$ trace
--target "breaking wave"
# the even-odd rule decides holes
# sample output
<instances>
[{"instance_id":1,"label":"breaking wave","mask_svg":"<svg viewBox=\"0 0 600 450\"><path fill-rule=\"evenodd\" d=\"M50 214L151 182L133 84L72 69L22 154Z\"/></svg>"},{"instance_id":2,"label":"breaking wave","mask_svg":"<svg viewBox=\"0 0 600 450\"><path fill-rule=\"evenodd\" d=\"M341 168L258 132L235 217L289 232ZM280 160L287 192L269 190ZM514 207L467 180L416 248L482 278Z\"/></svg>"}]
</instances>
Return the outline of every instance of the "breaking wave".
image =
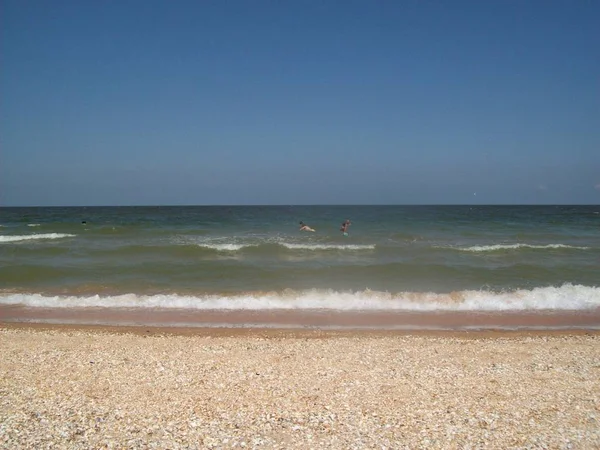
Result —
<instances>
[{"instance_id":1,"label":"breaking wave","mask_svg":"<svg viewBox=\"0 0 600 450\"><path fill-rule=\"evenodd\" d=\"M76 237L72 234L54 233L47 233L45 234L18 235L10 236L12 235L0 235L0 243L7 242L15 242L27 240L50 239L59 239L69 237Z\"/></svg>"},{"instance_id":2,"label":"breaking wave","mask_svg":"<svg viewBox=\"0 0 600 450\"><path fill-rule=\"evenodd\" d=\"M587 250L591 247L584 247L561 244L550 244L544 245L524 244L518 243L516 244L501 244L489 245L475 246L460 248L455 248L461 251L476 252L488 252L508 250L529 249L564 249Z\"/></svg>"},{"instance_id":3,"label":"breaking wave","mask_svg":"<svg viewBox=\"0 0 600 450\"><path fill-rule=\"evenodd\" d=\"M235 243L203 243L197 244L199 247L224 252L234 252L249 248L255 248L263 246L277 246L292 250L320 251L327 250L337 250L341 251L350 250L356 251L367 250L371 250L375 249L375 245L368 245L350 244L346 245L338 244L310 244L280 243L270 243L257 243L256 244L248 243L241 244Z\"/></svg>"},{"instance_id":4,"label":"breaking wave","mask_svg":"<svg viewBox=\"0 0 600 450\"><path fill-rule=\"evenodd\" d=\"M394 311L506 311L549 310L585 310L600 308L600 287L566 284L559 287L548 287L516 290L508 292L494 292L482 290L467 290L443 294L433 293L411 292L392 293L377 291L344 292L329 290L307 290L301 291L287 290L279 292L254 292L235 294L186 295L174 294L141 295L131 294L108 296L93 295L89 296L46 295L38 293L8 293L0 294L0 304L50 308L82 308L89 307L169 309L222 310L320 310L365 311L389 310Z\"/></svg>"},{"instance_id":5,"label":"breaking wave","mask_svg":"<svg viewBox=\"0 0 600 450\"><path fill-rule=\"evenodd\" d=\"M375 249L375 245L362 245L358 244L354 245L350 244L349 245L327 244L301 244L283 243L281 245L289 249L295 250L299 249L304 250L370 250Z\"/></svg>"},{"instance_id":6,"label":"breaking wave","mask_svg":"<svg viewBox=\"0 0 600 450\"><path fill-rule=\"evenodd\" d=\"M198 244L199 247L210 249L218 251L229 252L233 252L238 251L245 248L253 247L257 245L245 244L233 244L229 243L227 244Z\"/></svg>"}]
</instances>

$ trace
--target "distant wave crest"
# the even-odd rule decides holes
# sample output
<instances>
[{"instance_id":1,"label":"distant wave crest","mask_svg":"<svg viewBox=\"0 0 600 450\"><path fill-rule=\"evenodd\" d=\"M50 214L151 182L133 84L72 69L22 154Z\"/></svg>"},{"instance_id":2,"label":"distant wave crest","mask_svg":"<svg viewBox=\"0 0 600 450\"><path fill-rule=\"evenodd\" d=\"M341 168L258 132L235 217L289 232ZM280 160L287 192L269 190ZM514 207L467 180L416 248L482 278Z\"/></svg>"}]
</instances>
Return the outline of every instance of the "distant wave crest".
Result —
<instances>
[{"instance_id":1,"label":"distant wave crest","mask_svg":"<svg viewBox=\"0 0 600 450\"><path fill-rule=\"evenodd\" d=\"M294 250L300 249L301 250L370 250L375 249L375 245L371 245L349 244L345 245L339 244L303 244L283 243L281 245L289 249Z\"/></svg>"},{"instance_id":2,"label":"distant wave crest","mask_svg":"<svg viewBox=\"0 0 600 450\"><path fill-rule=\"evenodd\" d=\"M565 284L559 287L548 287L500 292L468 290L442 294L422 292L410 292L392 293L377 291L344 292L329 290L309 290L299 291L287 290L279 292L255 292L221 295L216 294L195 296L172 294L144 295L131 294L108 296L51 296L38 293L8 293L0 294L0 304L34 307L61 308L94 307L125 308L195 309L204 310L273 310L278 309L291 310L398 311L512 311L539 310L586 310L600 307L600 287Z\"/></svg>"},{"instance_id":3,"label":"distant wave crest","mask_svg":"<svg viewBox=\"0 0 600 450\"><path fill-rule=\"evenodd\" d=\"M375 249L375 245L371 245L349 244L345 245L339 244L303 244L279 242L280 243L273 243L266 242L253 244L249 243L202 243L196 244L200 247L214 250L222 252L235 252L247 248L255 248L264 245L276 245L291 250L323 251L324 250L338 250L342 251L347 250L370 250Z\"/></svg>"},{"instance_id":4,"label":"distant wave crest","mask_svg":"<svg viewBox=\"0 0 600 450\"><path fill-rule=\"evenodd\" d=\"M228 243L230 244L198 244L199 247L206 248L218 251L225 251L232 252L240 250L248 247L252 247L255 245L245 244L234 244Z\"/></svg>"},{"instance_id":5,"label":"distant wave crest","mask_svg":"<svg viewBox=\"0 0 600 450\"><path fill-rule=\"evenodd\" d=\"M461 251L476 252L488 252L508 250L529 249L564 249L587 250L590 248L588 247L574 246L562 244L548 244L544 245L524 244L519 243L515 244L504 244L486 245L456 248Z\"/></svg>"},{"instance_id":6,"label":"distant wave crest","mask_svg":"<svg viewBox=\"0 0 600 450\"><path fill-rule=\"evenodd\" d=\"M50 239L57 239L69 237L73 237L76 236L72 234L54 233L47 233L43 234L19 235L10 236L12 235L0 235L0 243L11 242L23 241L27 240Z\"/></svg>"}]
</instances>

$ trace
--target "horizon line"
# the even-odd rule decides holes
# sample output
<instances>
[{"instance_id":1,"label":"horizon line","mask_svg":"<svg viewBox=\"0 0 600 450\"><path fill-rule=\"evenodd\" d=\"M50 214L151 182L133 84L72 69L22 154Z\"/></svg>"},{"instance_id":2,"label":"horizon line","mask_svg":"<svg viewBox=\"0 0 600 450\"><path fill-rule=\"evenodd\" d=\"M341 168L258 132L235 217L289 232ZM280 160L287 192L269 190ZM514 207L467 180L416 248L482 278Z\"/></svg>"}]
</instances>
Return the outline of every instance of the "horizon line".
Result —
<instances>
[{"instance_id":1,"label":"horizon line","mask_svg":"<svg viewBox=\"0 0 600 450\"><path fill-rule=\"evenodd\" d=\"M600 203L384 203L354 204L347 203L333 204L314 204L310 203L288 204L234 204L225 203L223 204L139 204L117 205L104 204L92 205L13 205L9 206L0 204L0 208L111 208L128 207L132 208L139 207L298 207L302 206L319 207L328 207L351 206L355 207L376 206L396 206L405 207L412 206L416 207L425 206L524 206L600 206Z\"/></svg>"}]
</instances>

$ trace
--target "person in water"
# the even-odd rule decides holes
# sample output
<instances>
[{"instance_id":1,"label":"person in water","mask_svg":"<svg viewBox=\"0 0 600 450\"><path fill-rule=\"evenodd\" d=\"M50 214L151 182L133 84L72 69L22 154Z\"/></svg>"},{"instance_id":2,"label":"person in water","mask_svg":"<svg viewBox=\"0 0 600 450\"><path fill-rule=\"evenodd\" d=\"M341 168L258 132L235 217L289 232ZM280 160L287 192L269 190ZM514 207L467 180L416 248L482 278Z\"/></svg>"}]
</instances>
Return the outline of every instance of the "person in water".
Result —
<instances>
[{"instance_id":1,"label":"person in water","mask_svg":"<svg viewBox=\"0 0 600 450\"><path fill-rule=\"evenodd\" d=\"M305 222L300 221L299 223L300 227L299 230L302 231L306 231L315 232L316 230L312 228L305 224L303 223Z\"/></svg>"},{"instance_id":2,"label":"person in water","mask_svg":"<svg viewBox=\"0 0 600 450\"><path fill-rule=\"evenodd\" d=\"M340 230L343 234L343 235L347 236L348 234L348 229L351 224L350 220L348 219L346 219L342 224Z\"/></svg>"}]
</instances>

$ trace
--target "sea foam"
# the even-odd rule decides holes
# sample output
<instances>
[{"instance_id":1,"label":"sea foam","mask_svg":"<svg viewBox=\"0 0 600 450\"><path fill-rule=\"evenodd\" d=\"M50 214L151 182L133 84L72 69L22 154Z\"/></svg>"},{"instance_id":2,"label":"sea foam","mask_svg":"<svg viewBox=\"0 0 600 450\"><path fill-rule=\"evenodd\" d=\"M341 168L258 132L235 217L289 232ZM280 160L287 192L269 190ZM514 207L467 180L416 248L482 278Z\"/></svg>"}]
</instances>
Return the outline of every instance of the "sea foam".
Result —
<instances>
[{"instance_id":1,"label":"sea foam","mask_svg":"<svg viewBox=\"0 0 600 450\"><path fill-rule=\"evenodd\" d=\"M531 244L518 243L514 244L504 244L486 245L456 248L461 251L476 252L488 252L508 250L529 249L564 249L587 250L591 248L589 247L574 246L563 244L557 244L537 245Z\"/></svg>"},{"instance_id":2,"label":"sea foam","mask_svg":"<svg viewBox=\"0 0 600 450\"><path fill-rule=\"evenodd\" d=\"M375 249L375 245L371 245L349 244L345 245L339 244L304 244L282 243L281 245L285 247L292 250L325 250L370 250Z\"/></svg>"},{"instance_id":3,"label":"sea foam","mask_svg":"<svg viewBox=\"0 0 600 450\"><path fill-rule=\"evenodd\" d=\"M27 240L50 239L57 239L69 237L76 237L72 234L54 233L46 233L44 234L18 235L0 235L0 243L7 242L14 242Z\"/></svg>"},{"instance_id":4,"label":"sea foam","mask_svg":"<svg viewBox=\"0 0 600 450\"><path fill-rule=\"evenodd\" d=\"M235 252L243 249L260 247L262 245L276 245L291 250L317 251L332 250L344 251L349 250L357 251L366 250L371 250L375 249L375 245L371 245L349 244L345 245L339 244L310 244L312 243L303 244L280 242L263 242L261 243L203 243L195 244L200 247L214 250L222 252Z\"/></svg>"},{"instance_id":5,"label":"sea foam","mask_svg":"<svg viewBox=\"0 0 600 450\"><path fill-rule=\"evenodd\" d=\"M374 291L344 292L329 290L317 290L245 293L222 295L188 295L168 294L146 295L131 294L108 296L51 296L38 293L8 293L0 294L0 304L32 307L61 308L99 307L116 308L224 310L329 310L352 311L509 311L546 310L586 310L600 308L600 288L587 286L566 284L559 287L544 287L527 290L523 289L498 293L482 290L468 290L443 294L435 293L407 292L393 293Z\"/></svg>"},{"instance_id":6,"label":"sea foam","mask_svg":"<svg viewBox=\"0 0 600 450\"><path fill-rule=\"evenodd\" d=\"M241 249L256 246L249 244L238 244L227 243L223 244L198 244L199 247L206 248L218 251L227 252L233 252L241 250Z\"/></svg>"}]
</instances>

